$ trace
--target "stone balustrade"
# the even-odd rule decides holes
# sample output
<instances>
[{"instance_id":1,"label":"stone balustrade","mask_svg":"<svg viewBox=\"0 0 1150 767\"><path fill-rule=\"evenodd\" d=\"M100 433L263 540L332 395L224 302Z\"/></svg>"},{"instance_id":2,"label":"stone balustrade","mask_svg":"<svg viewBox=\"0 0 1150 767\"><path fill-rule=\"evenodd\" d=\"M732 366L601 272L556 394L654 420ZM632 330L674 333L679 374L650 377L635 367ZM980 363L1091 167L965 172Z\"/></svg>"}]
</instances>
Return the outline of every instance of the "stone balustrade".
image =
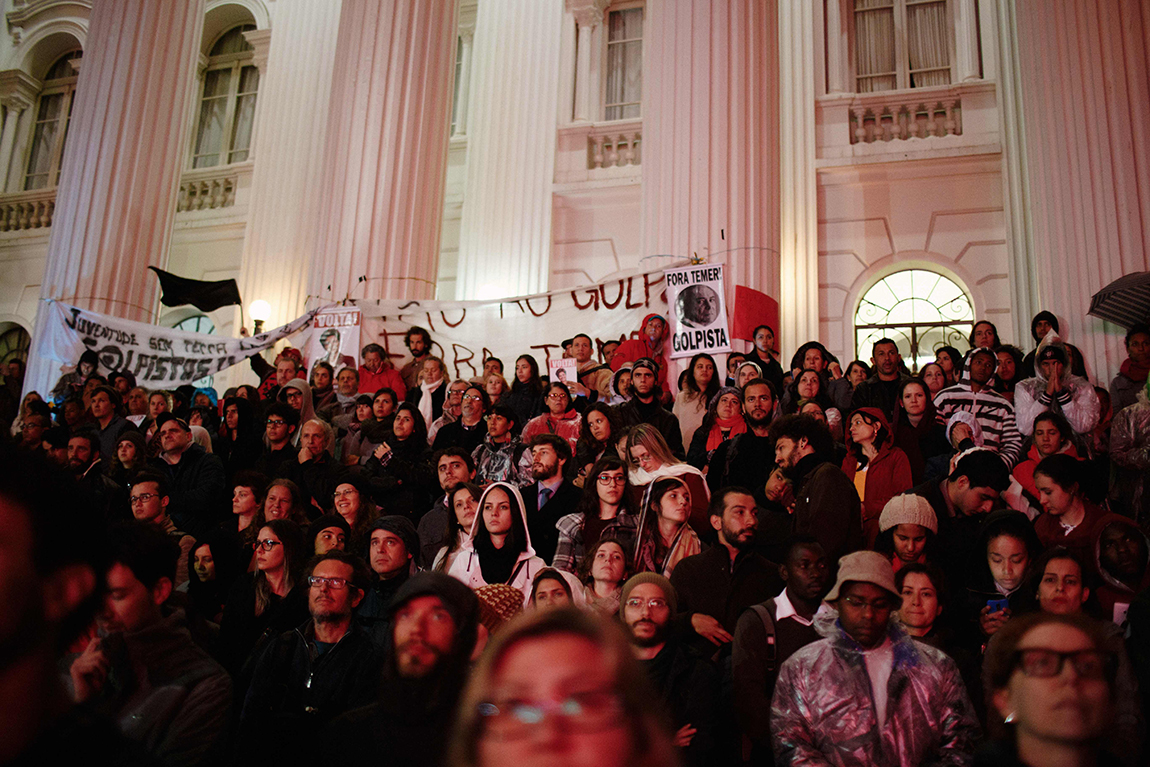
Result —
<instances>
[{"instance_id":1,"label":"stone balustrade","mask_svg":"<svg viewBox=\"0 0 1150 767\"><path fill-rule=\"evenodd\" d=\"M641 164L642 120L627 120L591 125L587 135L588 157L588 170L595 170Z\"/></svg>"},{"instance_id":2,"label":"stone balustrade","mask_svg":"<svg viewBox=\"0 0 1150 767\"><path fill-rule=\"evenodd\" d=\"M10 232L46 228L51 226L54 212L56 189L52 188L0 195L0 232Z\"/></svg>"},{"instance_id":3,"label":"stone balustrade","mask_svg":"<svg viewBox=\"0 0 1150 767\"><path fill-rule=\"evenodd\" d=\"M957 89L929 89L893 91L858 95L849 105L850 144L962 135L962 102Z\"/></svg>"}]
</instances>

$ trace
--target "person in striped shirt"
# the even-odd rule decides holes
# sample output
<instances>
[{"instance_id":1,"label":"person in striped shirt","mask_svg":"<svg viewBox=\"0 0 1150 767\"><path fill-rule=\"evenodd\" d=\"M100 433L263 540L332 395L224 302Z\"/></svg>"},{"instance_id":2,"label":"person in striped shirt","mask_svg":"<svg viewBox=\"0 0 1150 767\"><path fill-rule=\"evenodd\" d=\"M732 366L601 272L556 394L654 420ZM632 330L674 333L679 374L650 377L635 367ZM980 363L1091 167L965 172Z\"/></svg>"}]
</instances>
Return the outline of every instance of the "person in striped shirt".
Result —
<instances>
[{"instance_id":1,"label":"person in striped shirt","mask_svg":"<svg viewBox=\"0 0 1150 767\"><path fill-rule=\"evenodd\" d=\"M959 382L938 392L934 399L939 423L945 425L952 415L959 410L970 412L981 427L984 439L984 446L998 452L1010 468L1017 463L1021 454L1022 438L1017 428L1014 407L1000 394L993 390L993 378L997 363L997 356L990 349L977 348L968 353L963 372Z\"/></svg>"}]
</instances>

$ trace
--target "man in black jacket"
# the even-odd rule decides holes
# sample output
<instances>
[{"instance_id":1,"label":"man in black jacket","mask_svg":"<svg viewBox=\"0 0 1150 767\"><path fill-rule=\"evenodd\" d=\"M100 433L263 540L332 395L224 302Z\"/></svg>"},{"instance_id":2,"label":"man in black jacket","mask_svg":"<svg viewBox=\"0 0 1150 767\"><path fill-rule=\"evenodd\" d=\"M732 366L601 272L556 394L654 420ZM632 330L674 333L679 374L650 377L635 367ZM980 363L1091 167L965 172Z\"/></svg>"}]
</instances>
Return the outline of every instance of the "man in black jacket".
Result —
<instances>
[{"instance_id":1,"label":"man in black jacket","mask_svg":"<svg viewBox=\"0 0 1150 767\"><path fill-rule=\"evenodd\" d=\"M685 456L681 430L677 417L661 405L661 390L658 385L658 369L656 363L649 358L641 358L632 366L632 398L626 402L615 406L615 411L622 425L630 427L643 423L649 423L659 430L674 455L682 460Z\"/></svg>"},{"instance_id":2,"label":"man in black jacket","mask_svg":"<svg viewBox=\"0 0 1150 767\"><path fill-rule=\"evenodd\" d=\"M861 518L861 500L854 485L840 468L826 459L833 454L833 441L827 427L809 415L787 415L772 423L770 434L775 443L776 461L793 481L794 492L793 533L812 533L819 541L833 567L844 554L864 548Z\"/></svg>"},{"instance_id":3,"label":"man in black jacket","mask_svg":"<svg viewBox=\"0 0 1150 767\"><path fill-rule=\"evenodd\" d=\"M165 412L156 419L162 452L149 462L150 467L168 479L170 495L168 512L179 528L192 535L200 537L213 528L222 518L226 500L225 472L221 459L193 442L190 426L184 420Z\"/></svg>"},{"instance_id":4,"label":"man in black jacket","mask_svg":"<svg viewBox=\"0 0 1150 767\"><path fill-rule=\"evenodd\" d=\"M254 462L254 469L270 478L282 478L286 469L294 462L298 460L298 451L293 444L293 437L299 426L299 412L285 403L277 402L267 408L263 443L264 447L262 454Z\"/></svg>"},{"instance_id":5,"label":"man in black jacket","mask_svg":"<svg viewBox=\"0 0 1150 767\"><path fill-rule=\"evenodd\" d=\"M531 439L530 444L532 455L532 475L536 482L521 488L532 545L537 555L547 563L552 563L558 542L558 532L556 524L560 518L574 512L583 493L564 477L564 467L572 458L569 444L564 438L551 434L541 434Z\"/></svg>"},{"instance_id":6,"label":"man in black jacket","mask_svg":"<svg viewBox=\"0 0 1150 767\"><path fill-rule=\"evenodd\" d=\"M883 411L889 422L893 422L900 387L909 376L904 375L901 370L902 361L896 343L887 337L876 342L873 347L872 360L875 372L870 378L861 382L854 388L850 406L851 412L863 407L874 407Z\"/></svg>"},{"instance_id":7,"label":"man in black jacket","mask_svg":"<svg viewBox=\"0 0 1150 767\"><path fill-rule=\"evenodd\" d=\"M723 487L734 485L751 488L760 505L766 502L764 487L774 466L774 444L769 435L770 426L776 409L777 397L772 385L763 378L756 378L747 383L741 391L744 418L748 426L748 431L724 441L716 448L709 464L707 480L712 495Z\"/></svg>"},{"instance_id":8,"label":"man in black jacket","mask_svg":"<svg viewBox=\"0 0 1150 767\"><path fill-rule=\"evenodd\" d=\"M647 674L676 730L675 744L681 749L684 763L690 765L709 765L715 763L716 751L715 735L720 688L719 674L714 664L677 639L672 619L677 610L676 590L668 580L655 573L645 572L632 577L621 589L620 614L630 636L633 650Z\"/></svg>"},{"instance_id":9,"label":"man in black jacket","mask_svg":"<svg viewBox=\"0 0 1150 767\"><path fill-rule=\"evenodd\" d=\"M346 711L372 702L376 689L380 660L367 632L354 621L351 613L363 598L368 577L362 559L335 549L312 559L305 574L311 619L301 626L272 640L257 661L241 715L237 751L241 763L292 763L315 745L320 727Z\"/></svg>"}]
</instances>

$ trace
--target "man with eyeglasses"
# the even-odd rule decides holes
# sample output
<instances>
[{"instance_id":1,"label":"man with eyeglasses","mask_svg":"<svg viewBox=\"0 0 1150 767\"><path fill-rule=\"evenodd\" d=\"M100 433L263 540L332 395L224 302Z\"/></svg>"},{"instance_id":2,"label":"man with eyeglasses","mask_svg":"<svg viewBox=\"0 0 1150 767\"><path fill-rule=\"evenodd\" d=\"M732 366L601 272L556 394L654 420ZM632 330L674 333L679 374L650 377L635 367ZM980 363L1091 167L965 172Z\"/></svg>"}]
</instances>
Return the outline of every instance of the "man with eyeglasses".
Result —
<instances>
[{"instance_id":1,"label":"man with eyeglasses","mask_svg":"<svg viewBox=\"0 0 1150 767\"><path fill-rule=\"evenodd\" d=\"M481 384L465 384L461 396L460 417L452 423L444 425L438 432L434 438L432 446L434 450L441 450L451 446L459 447L472 454L479 446L488 432L484 416L490 409L490 399Z\"/></svg>"},{"instance_id":2,"label":"man with eyeglasses","mask_svg":"<svg viewBox=\"0 0 1150 767\"><path fill-rule=\"evenodd\" d=\"M362 559L342 551L332 550L309 561L303 582L307 587L310 618L306 623L273 639L257 660L240 718L237 754L240 763L296 763L320 743L319 737L324 725L344 712L369 704L375 696L381 658L367 633L353 620L353 612L363 599L369 575Z\"/></svg>"},{"instance_id":3,"label":"man with eyeglasses","mask_svg":"<svg viewBox=\"0 0 1150 767\"><path fill-rule=\"evenodd\" d=\"M378 684L379 695L374 703L341 715L327 730L322 755L325 765L364 765L380 763L382 757L390 764L419 767L443 764L456 705L466 678L477 639L480 608L476 594L459 580L440 573L422 572L409 579L397 592L389 608L389 649L382 663L382 682L376 674L371 681Z\"/></svg>"},{"instance_id":4,"label":"man with eyeglasses","mask_svg":"<svg viewBox=\"0 0 1150 767\"><path fill-rule=\"evenodd\" d=\"M367 559L371 571L370 582L363 601L356 612L356 619L368 632L377 645L386 646L389 613L388 609L393 597L411 575L419 570L414 560L420 550L420 541L416 529L406 517L395 515L380 517L372 526L369 536Z\"/></svg>"},{"instance_id":5,"label":"man with eyeglasses","mask_svg":"<svg viewBox=\"0 0 1150 767\"><path fill-rule=\"evenodd\" d=\"M643 572L630 578L621 589L619 615L626 627L635 654L646 672L676 730L675 744L680 748L683 762L688 765L711 765L717 755L715 740L720 693L720 675L714 664L690 648L674 631L672 618L677 612L677 593L671 582L657 573Z\"/></svg>"},{"instance_id":6,"label":"man with eyeglasses","mask_svg":"<svg viewBox=\"0 0 1150 767\"><path fill-rule=\"evenodd\" d=\"M838 618L826 638L808 645L788 658L780 670L771 708L771 729L776 763L826 763L845 766L884 764L970 764L980 732L977 719L955 662L938 649L914 641L890 618L901 602L888 558L876 552L859 550L840 559L837 582L825 599L838 610Z\"/></svg>"},{"instance_id":7,"label":"man with eyeglasses","mask_svg":"<svg viewBox=\"0 0 1150 767\"><path fill-rule=\"evenodd\" d=\"M448 425L457 422L462 414L463 395L470 385L466 380L456 380L447 386L446 395L442 402L442 409L434 421L429 421L428 434L428 444L432 445L442 429ZM420 408L422 415L424 409Z\"/></svg>"},{"instance_id":8,"label":"man with eyeglasses","mask_svg":"<svg viewBox=\"0 0 1150 767\"><path fill-rule=\"evenodd\" d=\"M134 479L129 490L129 499L132 515L136 520L153 526L161 530L179 545L180 552L173 586L177 589L188 580L188 558L196 539L178 528L167 512L170 500L166 481L162 475L151 472L140 472Z\"/></svg>"},{"instance_id":9,"label":"man with eyeglasses","mask_svg":"<svg viewBox=\"0 0 1150 767\"><path fill-rule=\"evenodd\" d=\"M165 477L169 484L169 502L168 511L178 527L197 537L206 533L222 519L222 510L227 509L225 472L221 459L193 442L190 426L184 420L164 412L156 419L162 452L148 462L149 468Z\"/></svg>"},{"instance_id":10,"label":"man with eyeglasses","mask_svg":"<svg viewBox=\"0 0 1150 767\"><path fill-rule=\"evenodd\" d=\"M274 479L283 476L283 465L293 461L298 462L298 451L292 443L292 438L299 424L299 413L286 403L278 402L268 407L266 413L264 443L264 451L255 463L254 469Z\"/></svg>"}]
</instances>

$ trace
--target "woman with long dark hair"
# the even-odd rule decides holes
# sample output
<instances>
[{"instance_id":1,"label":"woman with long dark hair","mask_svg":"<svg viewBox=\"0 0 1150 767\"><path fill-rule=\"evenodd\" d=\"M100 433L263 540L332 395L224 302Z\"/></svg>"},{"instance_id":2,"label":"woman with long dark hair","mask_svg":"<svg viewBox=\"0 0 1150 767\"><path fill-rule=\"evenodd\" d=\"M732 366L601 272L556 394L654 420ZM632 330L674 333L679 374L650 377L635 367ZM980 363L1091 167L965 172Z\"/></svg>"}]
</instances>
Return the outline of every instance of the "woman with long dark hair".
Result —
<instances>
[{"instance_id":1,"label":"woman with long dark hair","mask_svg":"<svg viewBox=\"0 0 1150 767\"><path fill-rule=\"evenodd\" d=\"M559 531L558 545L551 565L557 569L573 573L579 571L586 549L594 544L608 527L615 527L617 534L628 528L634 533L638 522L628 490L626 469L622 461L613 456L605 456L594 464L586 479L582 496L573 513L560 518L555 525Z\"/></svg>"},{"instance_id":2,"label":"woman with long dark hair","mask_svg":"<svg viewBox=\"0 0 1150 767\"><path fill-rule=\"evenodd\" d=\"M582 423L579 414L574 408L570 391L564 383L552 382L545 389L545 399L546 411L527 422L522 433L522 442L529 444L532 437L543 434L554 434L567 440L574 455L581 432Z\"/></svg>"},{"instance_id":3,"label":"woman with long dark hair","mask_svg":"<svg viewBox=\"0 0 1150 767\"><path fill-rule=\"evenodd\" d=\"M614 439L619 431L620 425L614 410L602 402L594 402L585 409L582 416L583 422L575 452L575 459L581 481L576 483L582 486L585 477L592 464L606 454L612 453Z\"/></svg>"},{"instance_id":4,"label":"woman with long dark hair","mask_svg":"<svg viewBox=\"0 0 1150 767\"><path fill-rule=\"evenodd\" d=\"M540 379L538 363L532 355L524 354L516 358L515 375L510 391L504 394L497 404L502 404L512 408L516 413L519 423L525 424L544 410L543 389Z\"/></svg>"},{"instance_id":5,"label":"woman with long dark hair","mask_svg":"<svg viewBox=\"0 0 1150 767\"><path fill-rule=\"evenodd\" d=\"M524 505L518 488L504 482L495 482L488 486L483 493L470 535L471 540L465 543L448 573L473 589L489 584L504 583L520 591L526 604L534 577L546 564L536 555L531 543Z\"/></svg>"},{"instance_id":6,"label":"woman with long dark hair","mask_svg":"<svg viewBox=\"0 0 1150 767\"><path fill-rule=\"evenodd\" d=\"M937 422L936 412L928 385L919 378L907 378L900 384L893 425L893 445L903 451L909 462L914 486L924 482L927 462L936 457L949 455L952 449L946 439L945 427Z\"/></svg>"},{"instance_id":7,"label":"woman with long dark hair","mask_svg":"<svg viewBox=\"0 0 1150 767\"><path fill-rule=\"evenodd\" d=\"M368 475L377 478L381 498L386 496L388 513L402 515L414 521L431 506L432 492L435 481L435 470L431 463L431 454L427 444L427 433L423 418L417 407L409 403L402 403L394 412L390 433L366 461L364 468Z\"/></svg>"},{"instance_id":8,"label":"woman with long dark hair","mask_svg":"<svg viewBox=\"0 0 1150 767\"><path fill-rule=\"evenodd\" d=\"M852 412L849 425L848 454L842 465L843 471L854 483L862 502L862 516L863 530L868 548L872 547L879 532L879 518L888 501L894 496L911 489L913 481L910 465L905 453L893 444L893 437L885 416L879 408L863 407Z\"/></svg>"},{"instance_id":9,"label":"woman with long dark hair","mask_svg":"<svg viewBox=\"0 0 1150 767\"><path fill-rule=\"evenodd\" d=\"M707 411L710 400L718 392L720 385L715 362L710 354L700 353L692 357L683 377L683 385L675 398L672 410L679 421L683 445L690 445L694 434L701 424Z\"/></svg>"},{"instance_id":10,"label":"woman with long dark hair","mask_svg":"<svg viewBox=\"0 0 1150 767\"><path fill-rule=\"evenodd\" d=\"M470 541L470 532L478 511L479 500L482 496L482 489L470 482L461 482L450 491L447 498L452 533L449 539L449 543L438 551L430 568L434 571L445 573L449 571L461 549Z\"/></svg>"},{"instance_id":11,"label":"woman with long dark hair","mask_svg":"<svg viewBox=\"0 0 1150 767\"><path fill-rule=\"evenodd\" d=\"M691 492L686 483L677 477L666 477L657 480L648 486L640 516L634 551L635 571L640 572L655 572L669 578L677 564L687 557L701 552L701 542L689 523L691 511ZM612 524L603 535L614 536L617 526Z\"/></svg>"}]
</instances>

